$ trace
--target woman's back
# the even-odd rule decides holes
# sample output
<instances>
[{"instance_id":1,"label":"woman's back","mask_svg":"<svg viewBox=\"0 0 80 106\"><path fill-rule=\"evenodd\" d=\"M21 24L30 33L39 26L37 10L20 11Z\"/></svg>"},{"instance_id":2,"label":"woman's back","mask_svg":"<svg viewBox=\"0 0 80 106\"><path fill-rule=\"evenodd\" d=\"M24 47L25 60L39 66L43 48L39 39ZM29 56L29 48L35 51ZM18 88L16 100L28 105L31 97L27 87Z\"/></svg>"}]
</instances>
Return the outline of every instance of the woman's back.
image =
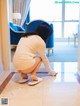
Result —
<instances>
[{"instance_id":1,"label":"woman's back","mask_svg":"<svg viewBox=\"0 0 80 106\"><path fill-rule=\"evenodd\" d=\"M35 57L38 52L38 49L40 51L41 46L45 46L45 43L41 37L37 35L31 35L33 36L23 37L21 38L17 46L13 59L13 64L17 64L18 67L18 63L21 64L22 64L25 63L23 64L29 63L30 65L30 61Z\"/></svg>"}]
</instances>

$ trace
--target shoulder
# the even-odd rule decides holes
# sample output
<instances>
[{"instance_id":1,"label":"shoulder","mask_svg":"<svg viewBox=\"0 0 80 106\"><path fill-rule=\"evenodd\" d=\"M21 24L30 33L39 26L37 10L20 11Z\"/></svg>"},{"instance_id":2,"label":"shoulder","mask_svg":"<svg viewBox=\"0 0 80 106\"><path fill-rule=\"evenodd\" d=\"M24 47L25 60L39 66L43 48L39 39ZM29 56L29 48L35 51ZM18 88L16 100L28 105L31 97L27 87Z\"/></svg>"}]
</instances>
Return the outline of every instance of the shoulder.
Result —
<instances>
[{"instance_id":1,"label":"shoulder","mask_svg":"<svg viewBox=\"0 0 80 106\"><path fill-rule=\"evenodd\" d=\"M43 39L39 36L37 36L39 47L38 49L43 50L46 48L46 44Z\"/></svg>"},{"instance_id":2,"label":"shoulder","mask_svg":"<svg viewBox=\"0 0 80 106\"><path fill-rule=\"evenodd\" d=\"M36 37L39 41L41 44L45 45L45 43L43 39L39 36L37 35Z\"/></svg>"}]
</instances>

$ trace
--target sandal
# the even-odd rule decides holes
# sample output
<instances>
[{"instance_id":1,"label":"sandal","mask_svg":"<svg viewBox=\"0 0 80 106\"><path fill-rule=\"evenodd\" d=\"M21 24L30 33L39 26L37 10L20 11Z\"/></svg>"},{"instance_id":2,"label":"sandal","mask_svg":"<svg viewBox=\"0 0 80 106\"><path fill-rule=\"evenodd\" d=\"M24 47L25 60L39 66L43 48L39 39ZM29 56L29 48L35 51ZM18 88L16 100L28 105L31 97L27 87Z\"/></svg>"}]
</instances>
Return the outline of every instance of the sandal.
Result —
<instances>
[{"instance_id":1,"label":"sandal","mask_svg":"<svg viewBox=\"0 0 80 106\"><path fill-rule=\"evenodd\" d=\"M42 78L37 77L38 79L39 80L35 81L28 82L28 85L33 86L41 82L42 80Z\"/></svg>"},{"instance_id":2,"label":"sandal","mask_svg":"<svg viewBox=\"0 0 80 106\"><path fill-rule=\"evenodd\" d=\"M17 83L21 83L20 84L24 83L28 81L28 77L27 79L25 79L21 77L21 73L19 72L17 72L17 74L16 72L12 78L13 81Z\"/></svg>"}]
</instances>

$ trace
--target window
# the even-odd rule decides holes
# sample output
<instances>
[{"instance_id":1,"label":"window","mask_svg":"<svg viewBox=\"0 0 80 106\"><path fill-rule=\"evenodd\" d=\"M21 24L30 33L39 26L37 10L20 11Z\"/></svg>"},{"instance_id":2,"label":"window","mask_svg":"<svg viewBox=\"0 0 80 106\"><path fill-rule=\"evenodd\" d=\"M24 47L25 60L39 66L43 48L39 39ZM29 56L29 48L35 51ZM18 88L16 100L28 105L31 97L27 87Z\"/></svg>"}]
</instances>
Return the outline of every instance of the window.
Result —
<instances>
[{"instance_id":1,"label":"window","mask_svg":"<svg viewBox=\"0 0 80 106\"><path fill-rule=\"evenodd\" d=\"M54 38L61 38L62 32L61 33L62 29L62 23L60 22L55 22L53 23L54 29Z\"/></svg>"},{"instance_id":2,"label":"window","mask_svg":"<svg viewBox=\"0 0 80 106\"><path fill-rule=\"evenodd\" d=\"M79 3L78 1L80 0L75 1L77 0L72 1L74 0L67 0L68 1L64 0L31 0L30 9L30 21L38 19L40 19L44 20L53 24L54 30L54 37L57 38L65 38L63 37L68 38L66 37L73 35L71 34L77 32L77 27L79 19ZM64 1L65 3L63 3ZM68 2L70 3L66 3ZM64 32L63 30L64 28ZM62 11L63 10L65 11Z\"/></svg>"},{"instance_id":3,"label":"window","mask_svg":"<svg viewBox=\"0 0 80 106\"><path fill-rule=\"evenodd\" d=\"M64 32L64 37L67 38L69 37L67 36L72 37L73 37L73 33L77 33L78 27L78 22L65 22L64 25L64 29L65 27Z\"/></svg>"},{"instance_id":4,"label":"window","mask_svg":"<svg viewBox=\"0 0 80 106\"><path fill-rule=\"evenodd\" d=\"M53 6L54 0L31 0L30 9L30 19L31 21L36 19L40 19L48 21L53 21L54 15L54 11L52 10L54 10Z\"/></svg>"},{"instance_id":5,"label":"window","mask_svg":"<svg viewBox=\"0 0 80 106\"><path fill-rule=\"evenodd\" d=\"M62 34L61 33L62 28L61 27L61 22L57 23L59 22L57 21L62 21L62 4L57 4L56 5L55 0L31 0L30 9L30 21L37 19L41 19L46 21L50 23L53 23L54 25L53 24L54 28L54 32L55 38L60 38ZM62 1L60 0L59 0L57 1ZM55 22L56 20L57 22Z\"/></svg>"},{"instance_id":6,"label":"window","mask_svg":"<svg viewBox=\"0 0 80 106\"><path fill-rule=\"evenodd\" d=\"M60 3L61 4L57 3L56 4L56 0L52 0L54 1L53 6L53 10L51 10L53 13L53 17L54 21L62 21L62 4ZM61 1L63 0L59 0L57 1Z\"/></svg>"},{"instance_id":7,"label":"window","mask_svg":"<svg viewBox=\"0 0 80 106\"><path fill-rule=\"evenodd\" d=\"M74 1L73 3L73 0L68 0L66 1L71 1L71 3L66 3L65 8L65 20L79 20L79 3L77 2L75 2L79 0Z\"/></svg>"},{"instance_id":8,"label":"window","mask_svg":"<svg viewBox=\"0 0 80 106\"><path fill-rule=\"evenodd\" d=\"M73 33L77 33L78 29L77 26L78 28L79 14L79 4L78 0L76 1L70 0L66 0L69 1L70 1L70 3L66 3L65 6L65 16L64 29L64 37L69 37L67 36L73 37Z\"/></svg>"}]
</instances>

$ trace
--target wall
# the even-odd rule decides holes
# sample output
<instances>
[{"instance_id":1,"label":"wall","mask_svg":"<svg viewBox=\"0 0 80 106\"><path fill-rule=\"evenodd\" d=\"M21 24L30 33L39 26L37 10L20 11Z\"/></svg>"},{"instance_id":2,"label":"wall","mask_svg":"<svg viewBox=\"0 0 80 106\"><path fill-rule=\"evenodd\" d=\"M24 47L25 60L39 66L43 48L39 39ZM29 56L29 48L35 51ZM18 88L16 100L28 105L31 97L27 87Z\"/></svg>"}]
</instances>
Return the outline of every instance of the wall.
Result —
<instances>
[{"instance_id":1,"label":"wall","mask_svg":"<svg viewBox=\"0 0 80 106\"><path fill-rule=\"evenodd\" d=\"M1 49L1 33L0 34L0 74L3 70L3 66L2 61ZM0 27L0 33L1 31L1 29Z\"/></svg>"},{"instance_id":2,"label":"wall","mask_svg":"<svg viewBox=\"0 0 80 106\"><path fill-rule=\"evenodd\" d=\"M2 47L1 42L1 30L2 30L0 25L0 74L3 70L3 66L2 61L2 54L1 51L2 53L1 49L1 45ZM1 7L0 9L0 17L1 15ZM1 6L1 1L0 3L0 8ZM0 19L0 24L1 22L1 17Z\"/></svg>"},{"instance_id":3,"label":"wall","mask_svg":"<svg viewBox=\"0 0 80 106\"><path fill-rule=\"evenodd\" d=\"M10 46L9 37L10 39L9 34L8 20L8 16L7 12L8 14L7 9L7 2L8 4L7 0L0 0L0 66L1 70L3 65L3 68L4 71L10 70L10 49L9 51L10 47L9 44Z\"/></svg>"},{"instance_id":4,"label":"wall","mask_svg":"<svg viewBox=\"0 0 80 106\"><path fill-rule=\"evenodd\" d=\"M9 4L8 2L9 6L8 4L9 10L9 21L14 21L12 20L13 18L13 13L12 15L13 11L13 8L12 10L13 5L12 7L13 0L9 0Z\"/></svg>"}]
</instances>

